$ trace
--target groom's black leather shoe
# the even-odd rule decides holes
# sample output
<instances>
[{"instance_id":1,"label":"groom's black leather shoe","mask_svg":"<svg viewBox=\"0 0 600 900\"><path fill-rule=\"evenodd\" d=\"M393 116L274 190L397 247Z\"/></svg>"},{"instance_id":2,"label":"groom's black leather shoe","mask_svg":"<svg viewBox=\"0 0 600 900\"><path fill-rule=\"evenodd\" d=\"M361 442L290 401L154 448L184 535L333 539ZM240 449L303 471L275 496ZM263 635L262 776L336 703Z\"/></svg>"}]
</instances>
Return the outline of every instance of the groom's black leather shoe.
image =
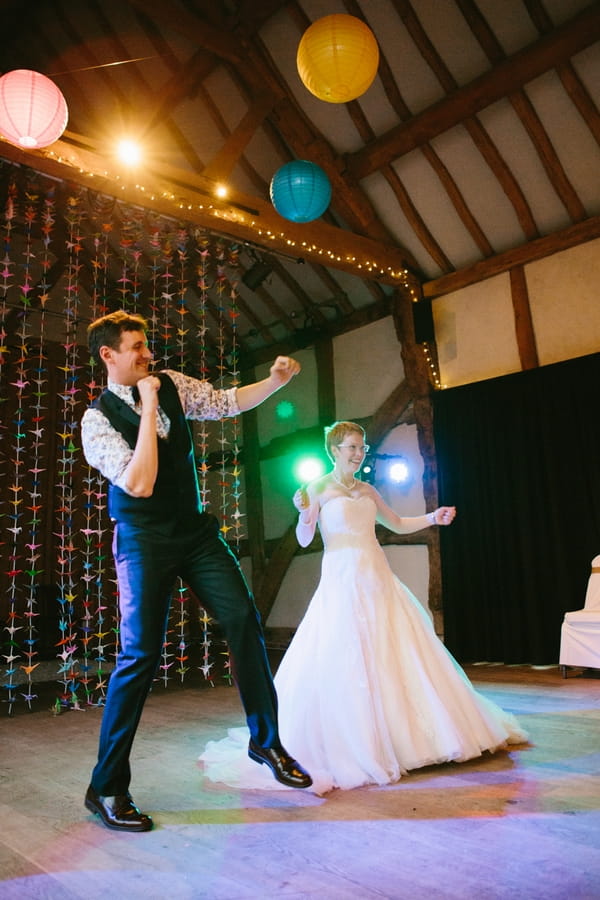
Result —
<instances>
[{"instance_id":1,"label":"groom's black leather shoe","mask_svg":"<svg viewBox=\"0 0 600 900\"><path fill-rule=\"evenodd\" d=\"M89 785L85 798L85 805L87 809L99 816L107 827L122 831L140 832L152 830L153 824L151 817L140 812L129 794L112 796L99 796L93 788Z\"/></svg>"},{"instance_id":2,"label":"groom's black leather shoe","mask_svg":"<svg viewBox=\"0 0 600 900\"><path fill-rule=\"evenodd\" d=\"M309 775L296 760L289 756L283 748L278 749L272 748L262 748L251 739L249 743L248 752L249 757L260 764L267 764L271 769L276 780L287 786L297 788L305 788L312 785L312 779Z\"/></svg>"}]
</instances>

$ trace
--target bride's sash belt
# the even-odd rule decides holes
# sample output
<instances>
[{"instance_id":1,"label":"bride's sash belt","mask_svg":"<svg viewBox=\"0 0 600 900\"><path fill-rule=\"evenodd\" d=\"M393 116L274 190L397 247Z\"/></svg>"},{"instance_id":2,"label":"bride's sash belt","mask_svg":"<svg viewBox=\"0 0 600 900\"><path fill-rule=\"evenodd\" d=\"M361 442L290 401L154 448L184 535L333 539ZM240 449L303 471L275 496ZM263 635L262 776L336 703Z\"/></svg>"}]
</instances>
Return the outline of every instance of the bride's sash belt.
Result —
<instances>
[{"instance_id":1,"label":"bride's sash belt","mask_svg":"<svg viewBox=\"0 0 600 900\"><path fill-rule=\"evenodd\" d=\"M366 539L364 534L338 534L325 539L324 544L327 552L350 549L355 549L364 550L368 548L372 548L373 544L379 546L373 537L373 541Z\"/></svg>"}]
</instances>

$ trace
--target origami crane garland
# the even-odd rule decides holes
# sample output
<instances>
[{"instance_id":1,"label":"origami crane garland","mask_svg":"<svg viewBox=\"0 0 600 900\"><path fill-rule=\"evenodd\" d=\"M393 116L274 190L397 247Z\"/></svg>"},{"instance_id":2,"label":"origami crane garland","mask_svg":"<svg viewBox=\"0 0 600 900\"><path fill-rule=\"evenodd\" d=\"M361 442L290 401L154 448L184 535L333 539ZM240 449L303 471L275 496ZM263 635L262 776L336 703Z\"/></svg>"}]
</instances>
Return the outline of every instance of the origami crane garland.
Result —
<instances>
[{"instance_id":1,"label":"origami crane garland","mask_svg":"<svg viewBox=\"0 0 600 900\"><path fill-rule=\"evenodd\" d=\"M105 537L108 533L106 518L106 486L102 477L97 471L86 466L83 481L85 527L81 529L82 539L83 572L81 576L84 612L81 625L83 652L80 681L88 704L103 705L109 672L109 658L117 653L119 627L118 600L115 582L107 578L106 560L109 549ZM92 260L93 284L91 298L91 317L94 319L109 312L107 302L107 280L108 266L111 256L110 237L112 226L109 217L114 207L100 206L101 228L93 237L94 253ZM103 373L96 360L90 360L90 379L86 384L86 407L94 400L101 388ZM108 593L111 583L115 589Z\"/></svg>"},{"instance_id":2,"label":"origami crane garland","mask_svg":"<svg viewBox=\"0 0 600 900\"><path fill-rule=\"evenodd\" d=\"M114 199L95 196L81 188L65 197L64 238L57 233L57 185L29 172L26 184L18 166L7 183L2 226L4 251L0 266L0 412L0 475L8 487L0 518L8 614L2 642L2 682L9 714L22 701L30 708L36 700L35 671L39 664L40 586L54 589L56 678L59 684L53 713L103 704L112 661L118 650L118 592L109 550L110 530L106 509L106 485L102 477L85 463L78 438L81 414L102 388L104 371L88 356L79 331L85 292L93 319L118 305L135 312L141 309L142 283L146 280L144 311L149 324L149 341L160 369L168 366L202 377L208 376L209 318L217 325L218 387L239 385L236 276L239 250L222 240L124 206ZM218 514L223 535L238 546L243 536L239 452L239 419L217 423L198 423L195 431L201 499L206 509L211 507L211 484L218 486ZM214 651L210 615L203 609L194 610L197 628L192 628L190 594L181 582L176 587L158 680L166 685L173 676L184 682L194 667L211 685L220 656L225 679L232 680L228 650ZM208 462L212 434L222 447L222 461L217 473ZM192 667L189 632L200 629L200 665ZM200 358L190 360L186 342L192 327L200 341ZM56 320L50 338L49 315L59 319L63 359L56 361ZM58 256L65 260L57 311L57 284L52 272ZM7 335L6 320L18 308L18 327ZM47 408L50 396L56 407L51 420ZM91 273L91 285L83 282L85 272ZM55 554L47 543L52 531Z\"/></svg>"}]
</instances>

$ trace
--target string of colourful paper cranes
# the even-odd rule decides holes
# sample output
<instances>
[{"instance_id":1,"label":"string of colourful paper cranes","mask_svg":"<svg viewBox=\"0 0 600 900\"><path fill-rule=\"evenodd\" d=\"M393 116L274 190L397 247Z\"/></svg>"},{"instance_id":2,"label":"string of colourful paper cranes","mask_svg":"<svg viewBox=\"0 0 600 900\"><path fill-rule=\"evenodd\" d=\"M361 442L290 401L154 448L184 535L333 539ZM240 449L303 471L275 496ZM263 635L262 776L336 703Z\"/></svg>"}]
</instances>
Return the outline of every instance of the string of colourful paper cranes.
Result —
<instances>
[{"instance_id":1,"label":"string of colourful paper cranes","mask_svg":"<svg viewBox=\"0 0 600 900\"><path fill-rule=\"evenodd\" d=\"M363 21L349 14L331 14L318 19L304 33L297 49L297 68L302 83L317 98L329 103L345 103L357 98L367 90L375 78L379 61L379 49L374 35ZM11 71L0 77L0 135L10 142L26 149L43 149L58 140L66 128L68 116L67 104L61 91L51 79L35 71L20 69ZM310 161L297 159L285 164L274 175L270 184L270 195L273 206L282 217L297 223L306 223L319 218L329 206L332 190L328 176L321 167Z\"/></svg>"}]
</instances>

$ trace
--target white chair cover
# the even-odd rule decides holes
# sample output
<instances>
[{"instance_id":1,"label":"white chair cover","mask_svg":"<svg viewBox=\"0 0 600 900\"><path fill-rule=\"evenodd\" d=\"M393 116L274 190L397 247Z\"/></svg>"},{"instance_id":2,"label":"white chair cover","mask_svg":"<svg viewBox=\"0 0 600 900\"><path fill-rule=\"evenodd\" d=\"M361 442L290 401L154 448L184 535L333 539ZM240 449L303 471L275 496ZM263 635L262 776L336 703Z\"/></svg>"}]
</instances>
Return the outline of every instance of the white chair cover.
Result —
<instances>
[{"instance_id":1,"label":"white chair cover","mask_svg":"<svg viewBox=\"0 0 600 900\"><path fill-rule=\"evenodd\" d=\"M588 583L584 609L566 613L561 629L561 638L559 662L561 666L573 666L595 668L600 668L600 554L592 560L591 574Z\"/></svg>"},{"instance_id":2,"label":"white chair cover","mask_svg":"<svg viewBox=\"0 0 600 900\"><path fill-rule=\"evenodd\" d=\"M592 566L591 573L588 584L584 606L585 610L595 610L600 611L600 554L592 560Z\"/></svg>"}]
</instances>

